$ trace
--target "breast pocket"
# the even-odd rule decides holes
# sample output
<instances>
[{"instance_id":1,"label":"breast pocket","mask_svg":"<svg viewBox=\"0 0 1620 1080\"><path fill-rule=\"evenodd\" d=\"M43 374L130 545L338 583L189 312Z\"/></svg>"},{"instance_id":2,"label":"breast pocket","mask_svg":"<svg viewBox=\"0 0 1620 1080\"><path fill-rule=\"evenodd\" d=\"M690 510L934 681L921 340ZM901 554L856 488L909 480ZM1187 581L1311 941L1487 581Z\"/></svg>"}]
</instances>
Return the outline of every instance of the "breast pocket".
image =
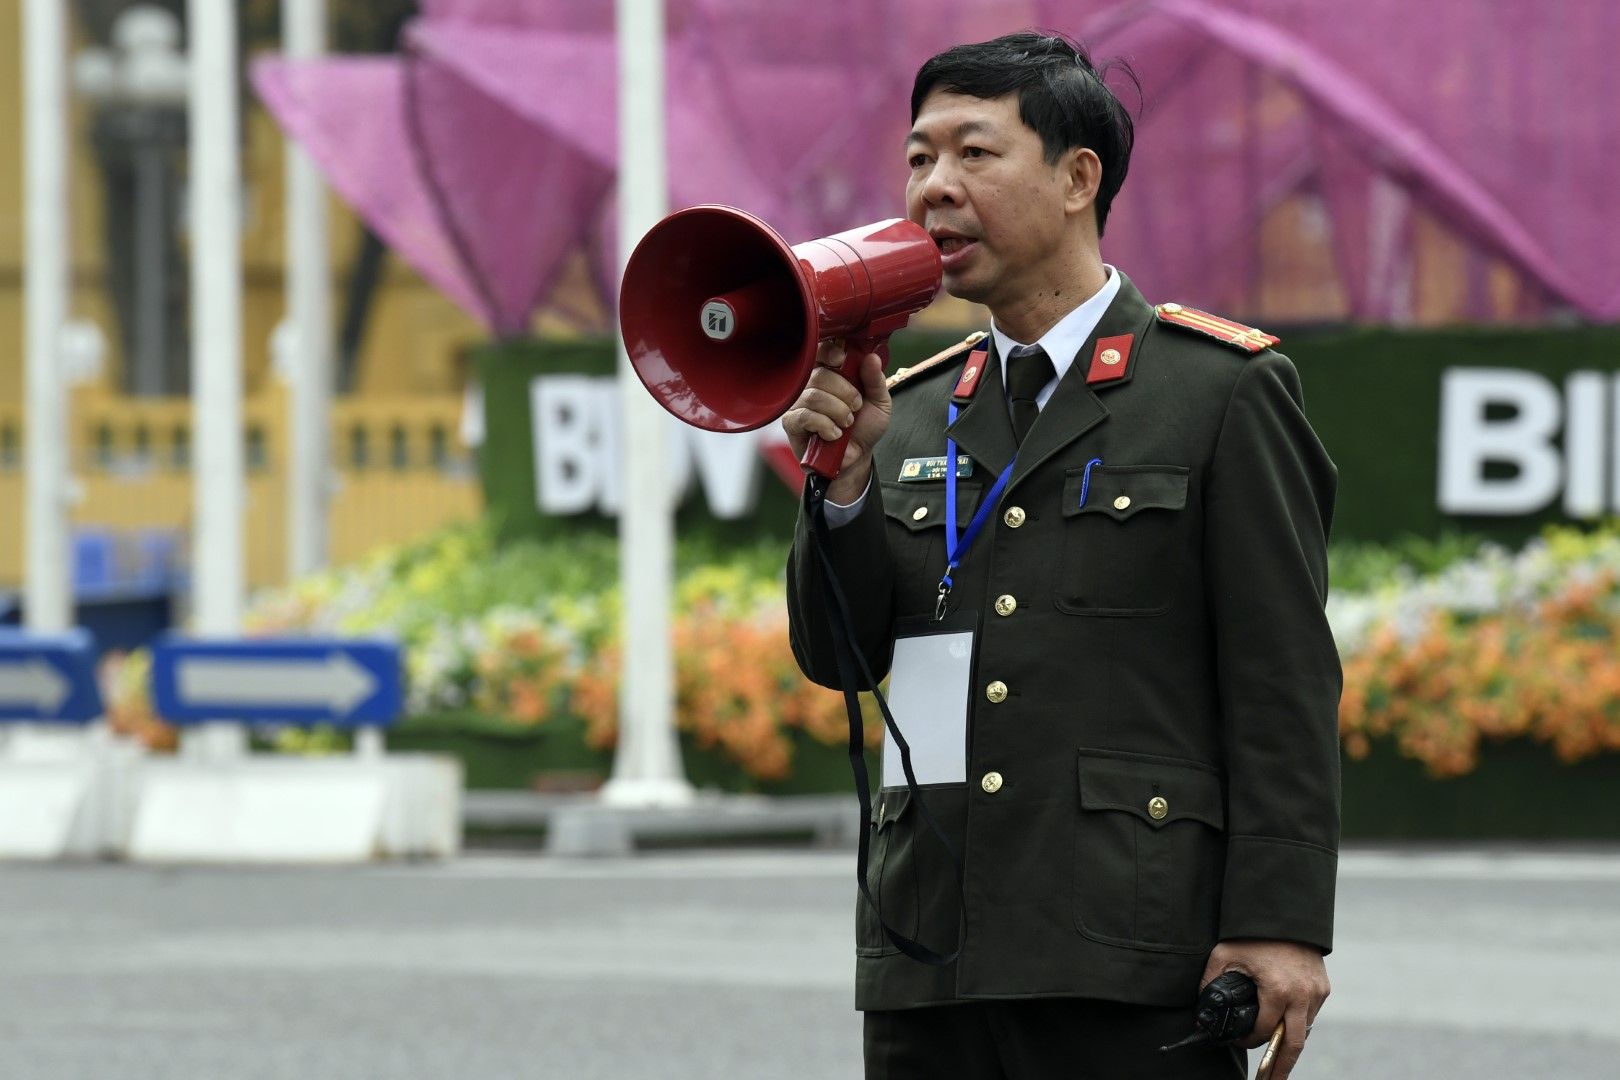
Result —
<instances>
[{"instance_id":1,"label":"breast pocket","mask_svg":"<svg viewBox=\"0 0 1620 1080\"><path fill-rule=\"evenodd\" d=\"M1071 614L1101 616L1155 616L1170 610L1178 586L1189 540L1186 508L1190 470L1181 466L1093 466L1088 479L1084 467L1065 472L1062 513L1064 520L1056 598L1056 607Z\"/></svg>"},{"instance_id":2,"label":"breast pocket","mask_svg":"<svg viewBox=\"0 0 1620 1080\"><path fill-rule=\"evenodd\" d=\"M939 580L946 568L946 544L945 540L946 496L944 483L904 483L883 481L882 499L889 526L890 543L895 558L897 611L902 615L933 611ZM983 487L978 481L960 480L958 484L956 513L958 530L965 529L977 508Z\"/></svg>"}]
</instances>

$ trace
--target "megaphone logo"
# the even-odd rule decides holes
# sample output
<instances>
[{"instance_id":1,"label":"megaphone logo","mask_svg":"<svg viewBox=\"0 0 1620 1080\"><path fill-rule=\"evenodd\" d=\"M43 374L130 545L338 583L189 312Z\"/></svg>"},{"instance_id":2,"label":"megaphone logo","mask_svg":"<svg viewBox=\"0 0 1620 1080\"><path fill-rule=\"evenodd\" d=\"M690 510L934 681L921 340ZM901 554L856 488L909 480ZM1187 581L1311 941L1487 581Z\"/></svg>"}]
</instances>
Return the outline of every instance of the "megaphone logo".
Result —
<instances>
[{"instance_id":1,"label":"megaphone logo","mask_svg":"<svg viewBox=\"0 0 1620 1080\"><path fill-rule=\"evenodd\" d=\"M714 299L705 304L703 310L703 328L709 339L717 341L726 341L730 339L735 325L735 311L725 299Z\"/></svg>"},{"instance_id":2,"label":"megaphone logo","mask_svg":"<svg viewBox=\"0 0 1620 1080\"><path fill-rule=\"evenodd\" d=\"M875 350L887 361L887 338L935 298L941 283L941 255L924 229L904 219L889 219L791 247L761 219L729 206L697 206L671 214L647 233L629 258L621 288L620 324L633 370L663 407L687 424L715 432L751 431L777 419L791 407L810 376L821 340L845 339L844 375L855 382L860 357ZM836 443L814 441L801 464L824 477L836 476L848 436Z\"/></svg>"}]
</instances>

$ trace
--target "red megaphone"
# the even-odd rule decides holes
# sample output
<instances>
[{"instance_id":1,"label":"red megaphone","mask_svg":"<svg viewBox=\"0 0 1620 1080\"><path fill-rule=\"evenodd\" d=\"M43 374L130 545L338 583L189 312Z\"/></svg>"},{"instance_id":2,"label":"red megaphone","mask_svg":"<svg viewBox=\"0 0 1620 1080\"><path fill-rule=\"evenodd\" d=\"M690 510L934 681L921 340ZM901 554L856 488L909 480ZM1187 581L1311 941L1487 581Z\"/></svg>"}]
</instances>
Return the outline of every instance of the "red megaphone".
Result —
<instances>
[{"instance_id":1,"label":"red megaphone","mask_svg":"<svg viewBox=\"0 0 1620 1080\"><path fill-rule=\"evenodd\" d=\"M819 341L841 338L847 341L842 374L857 386L860 357L875 351L888 363L887 338L934 298L942 281L941 255L924 229L904 219L890 219L790 247L774 230L753 215L731 207L707 205L678 210L650 230L629 257L620 292L620 326L633 369L662 406L684 422L713 432L752 431L778 418L792 406L812 373ZM827 479L838 475L848 433L834 443L813 439L800 464Z\"/></svg>"}]
</instances>

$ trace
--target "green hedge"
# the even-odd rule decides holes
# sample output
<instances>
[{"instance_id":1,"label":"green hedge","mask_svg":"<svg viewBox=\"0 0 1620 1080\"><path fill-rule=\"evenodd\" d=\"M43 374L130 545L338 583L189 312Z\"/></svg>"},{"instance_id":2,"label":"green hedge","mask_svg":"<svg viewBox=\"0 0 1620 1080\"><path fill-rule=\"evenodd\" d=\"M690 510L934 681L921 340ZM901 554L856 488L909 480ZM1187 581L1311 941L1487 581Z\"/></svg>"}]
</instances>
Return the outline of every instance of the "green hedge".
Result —
<instances>
[{"instance_id":1,"label":"green hedge","mask_svg":"<svg viewBox=\"0 0 1620 1080\"><path fill-rule=\"evenodd\" d=\"M1578 370L1612 371L1620 354L1620 326L1518 329L1501 328L1284 330L1281 348L1293 359L1301 374L1309 416L1341 471L1334 535L1343 541L1384 542L1461 533L1517 544L1565 518L1557 505L1535 514L1516 517L1473 517L1442 514L1436 503L1441 373L1449 366L1509 367L1534 371L1557 383ZM509 535L536 535L557 526L542 521L534 507L533 465L528 422L529 382L536 374L572 371L608 375L615 365L609 341L569 343L515 342L489 346L481 353L479 367L487 388L484 475L491 506L501 508ZM725 524L724 531L777 536L793 518L793 495L781 485L767 483L758 516L751 522ZM908 330L892 339L893 366L908 365L960 339L960 335ZM716 525L692 502L682 510L682 531L703 532Z\"/></svg>"}]
</instances>

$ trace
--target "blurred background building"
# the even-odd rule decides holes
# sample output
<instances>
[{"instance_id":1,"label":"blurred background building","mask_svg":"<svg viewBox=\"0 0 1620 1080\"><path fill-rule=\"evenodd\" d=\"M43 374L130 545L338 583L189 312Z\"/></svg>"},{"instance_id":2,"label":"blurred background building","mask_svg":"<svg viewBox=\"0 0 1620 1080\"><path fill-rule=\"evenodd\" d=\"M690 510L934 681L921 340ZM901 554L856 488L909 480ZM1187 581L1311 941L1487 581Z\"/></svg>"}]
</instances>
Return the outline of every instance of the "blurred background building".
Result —
<instances>
[{"instance_id":1,"label":"blurred background building","mask_svg":"<svg viewBox=\"0 0 1620 1080\"><path fill-rule=\"evenodd\" d=\"M182 563L189 510L189 354L183 1L71 0L74 40L72 135L73 313L88 351L104 362L72 395L73 470L84 489L75 514L79 593L154 585ZM477 512L476 484L459 436L465 347L480 335L475 322L398 260L340 200L333 199L331 235L338 387L345 495L333 521L335 557L351 559L374 545ZM274 367L274 333L285 308L284 140L267 112L248 97L243 118L245 380L250 474L249 581L259 585L285 579L284 509L285 409ZM0 143L0 335L22 340L22 140ZM21 512L22 353L0 352L0 520L16 522ZM334 4L331 31L335 46L354 52L390 51L414 5L402 1ZM6 130L21 129L20 2L0 1L0 83L15 88L0 100ZM279 47L276 3L243 4L243 55ZM0 590L18 585L22 574L19 530L0 529Z\"/></svg>"}]
</instances>

